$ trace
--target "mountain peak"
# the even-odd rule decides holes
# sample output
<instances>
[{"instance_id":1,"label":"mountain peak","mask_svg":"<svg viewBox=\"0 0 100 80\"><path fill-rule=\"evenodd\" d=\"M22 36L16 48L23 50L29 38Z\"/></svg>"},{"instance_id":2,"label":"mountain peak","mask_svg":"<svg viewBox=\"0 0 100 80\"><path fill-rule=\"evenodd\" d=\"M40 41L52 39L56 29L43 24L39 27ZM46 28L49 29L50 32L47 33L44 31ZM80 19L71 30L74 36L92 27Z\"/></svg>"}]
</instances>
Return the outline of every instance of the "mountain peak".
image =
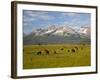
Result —
<instances>
[{"instance_id":1,"label":"mountain peak","mask_svg":"<svg viewBox=\"0 0 100 80\"><path fill-rule=\"evenodd\" d=\"M91 31L90 27L82 27L80 28L78 33L82 35L89 36L90 36L91 32Z\"/></svg>"},{"instance_id":2,"label":"mountain peak","mask_svg":"<svg viewBox=\"0 0 100 80\"><path fill-rule=\"evenodd\" d=\"M77 30L69 26L65 25L49 25L45 28L41 28L34 30L33 31L33 32L35 35L36 36L51 35L60 36L65 36L78 35L83 35L90 36L90 27L80 27L79 30Z\"/></svg>"},{"instance_id":3,"label":"mountain peak","mask_svg":"<svg viewBox=\"0 0 100 80\"><path fill-rule=\"evenodd\" d=\"M49 27L44 28L34 29L33 32L32 31L29 35L25 36L24 37L24 44L41 44L56 43L79 43L84 42L82 43L86 42L89 43L90 41L90 27L80 27L79 30L74 29L71 27L67 26L63 25L65 26L60 25L58 26L59 25L53 26L55 25L49 25Z\"/></svg>"}]
</instances>

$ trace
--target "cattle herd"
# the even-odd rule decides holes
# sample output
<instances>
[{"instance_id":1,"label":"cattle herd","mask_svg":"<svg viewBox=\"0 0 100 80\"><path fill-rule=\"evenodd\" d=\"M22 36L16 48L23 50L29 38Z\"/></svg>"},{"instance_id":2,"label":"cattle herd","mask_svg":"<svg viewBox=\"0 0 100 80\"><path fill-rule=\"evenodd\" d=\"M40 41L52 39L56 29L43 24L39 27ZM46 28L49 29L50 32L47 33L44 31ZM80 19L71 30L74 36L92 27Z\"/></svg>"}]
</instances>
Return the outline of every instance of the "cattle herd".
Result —
<instances>
[{"instance_id":1,"label":"cattle herd","mask_svg":"<svg viewBox=\"0 0 100 80\"><path fill-rule=\"evenodd\" d=\"M63 47L58 50L60 51L64 51L65 49L67 53L74 53L80 51L78 50L83 50L83 47L74 46L73 48L69 48ZM44 50L41 50L35 53L38 55L43 55L41 54L49 55L50 54L50 50L46 49L42 49ZM56 50L53 50L54 55L55 54L60 53Z\"/></svg>"}]
</instances>

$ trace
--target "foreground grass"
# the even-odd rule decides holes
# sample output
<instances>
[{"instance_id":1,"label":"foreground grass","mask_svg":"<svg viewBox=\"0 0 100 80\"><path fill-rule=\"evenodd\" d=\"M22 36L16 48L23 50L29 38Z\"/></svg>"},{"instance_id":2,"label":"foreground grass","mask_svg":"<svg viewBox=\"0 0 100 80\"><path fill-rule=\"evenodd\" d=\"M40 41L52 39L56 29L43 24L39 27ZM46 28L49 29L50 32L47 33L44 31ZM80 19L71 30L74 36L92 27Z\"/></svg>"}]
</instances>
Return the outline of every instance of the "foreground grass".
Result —
<instances>
[{"instance_id":1,"label":"foreground grass","mask_svg":"<svg viewBox=\"0 0 100 80\"><path fill-rule=\"evenodd\" d=\"M54 45L50 45L50 44L48 45L26 45L24 46L23 61L23 69L27 69L40 68L53 68L57 67L55 68L60 67L70 67L85 66L90 66L90 46L87 44L84 45L80 44L66 44L58 45L60 44L56 45L58 44ZM78 48L79 49L74 52L69 51L71 52L69 52L67 51L73 49L76 45ZM47 49L49 50L49 55L46 55L44 51L42 50ZM37 55L37 53L38 51L40 51L43 53L39 55ZM54 52L55 51L58 53L54 54ZM63 50L60 49L63 48Z\"/></svg>"}]
</instances>

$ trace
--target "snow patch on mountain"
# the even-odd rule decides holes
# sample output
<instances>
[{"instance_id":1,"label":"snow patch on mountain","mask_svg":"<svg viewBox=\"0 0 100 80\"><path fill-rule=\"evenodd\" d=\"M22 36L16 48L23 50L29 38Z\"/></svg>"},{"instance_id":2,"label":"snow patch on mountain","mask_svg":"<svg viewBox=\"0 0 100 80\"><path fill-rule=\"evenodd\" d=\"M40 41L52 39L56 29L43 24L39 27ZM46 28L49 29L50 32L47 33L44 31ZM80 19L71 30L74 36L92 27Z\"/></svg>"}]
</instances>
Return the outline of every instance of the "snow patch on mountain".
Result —
<instances>
[{"instance_id":1,"label":"snow patch on mountain","mask_svg":"<svg viewBox=\"0 0 100 80\"><path fill-rule=\"evenodd\" d=\"M80 28L78 33L81 35L85 35L85 36L89 37L91 33L90 28L91 27L82 27Z\"/></svg>"},{"instance_id":2,"label":"snow patch on mountain","mask_svg":"<svg viewBox=\"0 0 100 80\"><path fill-rule=\"evenodd\" d=\"M90 27L81 27L77 30L73 28L66 25L58 25L60 26L56 25L49 25L48 27L44 28L42 28L34 30L33 30L32 34L33 32L35 36L40 36L49 35L62 36L66 36L77 35L77 36L81 35L82 37L82 35L86 36L90 36Z\"/></svg>"}]
</instances>

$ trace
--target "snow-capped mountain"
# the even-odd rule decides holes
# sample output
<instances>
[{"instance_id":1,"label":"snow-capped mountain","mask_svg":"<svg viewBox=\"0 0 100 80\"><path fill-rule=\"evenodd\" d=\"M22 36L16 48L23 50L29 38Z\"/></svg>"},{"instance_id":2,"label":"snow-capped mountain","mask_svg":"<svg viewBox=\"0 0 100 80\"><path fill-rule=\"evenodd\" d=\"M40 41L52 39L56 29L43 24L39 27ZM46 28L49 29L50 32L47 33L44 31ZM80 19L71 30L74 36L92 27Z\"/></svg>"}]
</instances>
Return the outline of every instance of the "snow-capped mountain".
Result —
<instances>
[{"instance_id":1,"label":"snow-capped mountain","mask_svg":"<svg viewBox=\"0 0 100 80\"><path fill-rule=\"evenodd\" d=\"M78 32L80 35L84 35L85 36L90 37L91 32L90 27L81 27Z\"/></svg>"},{"instance_id":2,"label":"snow-capped mountain","mask_svg":"<svg viewBox=\"0 0 100 80\"><path fill-rule=\"evenodd\" d=\"M87 43L85 42L89 43L90 41L90 27L82 27L77 30L71 27L64 25L59 25L61 26L55 25L57 26L53 25L49 25L48 27L44 28L37 29L33 29L33 31L28 35L24 36L23 40L24 44L46 44L50 43L51 44L56 43L60 44L61 43L85 43L83 42Z\"/></svg>"},{"instance_id":3,"label":"snow-capped mountain","mask_svg":"<svg viewBox=\"0 0 100 80\"><path fill-rule=\"evenodd\" d=\"M55 35L60 36L66 36L75 35L79 35L77 31L76 33L76 30L70 27L63 25L65 26L57 26L51 25L53 26L50 26L45 29L41 29L33 30L33 34L34 32L36 36L50 35L54 35L57 36Z\"/></svg>"}]
</instances>

